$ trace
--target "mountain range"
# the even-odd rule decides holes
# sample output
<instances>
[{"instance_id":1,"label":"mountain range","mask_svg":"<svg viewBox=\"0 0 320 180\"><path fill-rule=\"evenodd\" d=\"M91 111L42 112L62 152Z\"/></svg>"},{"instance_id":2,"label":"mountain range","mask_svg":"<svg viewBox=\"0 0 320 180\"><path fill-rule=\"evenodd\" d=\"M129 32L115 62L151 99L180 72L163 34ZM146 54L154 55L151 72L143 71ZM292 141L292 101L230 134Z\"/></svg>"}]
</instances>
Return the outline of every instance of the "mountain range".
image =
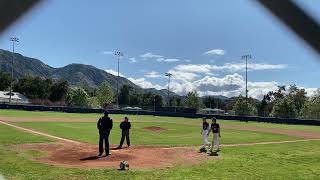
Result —
<instances>
[{"instance_id":1,"label":"mountain range","mask_svg":"<svg viewBox=\"0 0 320 180\"><path fill-rule=\"evenodd\" d=\"M88 86L96 88L104 81L107 81L111 86L114 91L117 87L117 77L101 69L99 69L91 65L77 64L70 64L60 68L55 68L48 65L37 59L24 56L18 53L12 53L12 52L0 49L0 70L10 73L12 65L12 58L14 59L13 64L13 68L14 78L20 78L25 75L30 75L56 79L63 79L68 81L70 85L77 86ZM150 92L156 94L162 95L163 97L167 96L167 89L158 90L153 88L144 89L127 79L123 77L119 77L119 87L126 85L133 87L133 89L139 92ZM171 92L172 95L178 95L172 92Z\"/></svg>"},{"instance_id":2,"label":"mountain range","mask_svg":"<svg viewBox=\"0 0 320 180\"><path fill-rule=\"evenodd\" d=\"M63 79L68 81L70 85L77 86L87 86L95 88L99 86L103 81L107 81L111 86L114 91L116 91L117 85L117 77L109 73L104 70L97 68L91 65L79 64L70 64L63 67L57 68L52 67L42 62L41 60L24 56L18 53L13 53L9 51L0 49L0 71L4 71L10 73L12 65L12 58L14 58L13 64L13 68L14 78L20 78L25 75L29 75L38 76L46 78L59 79ZM168 91L165 89L158 90L153 88L149 88L145 89L135 84L129 80L123 77L119 77L119 87L122 87L124 85L128 85L138 92L143 93L149 93L157 94L163 96L166 100ZM230 99L224 96L218 95L220 96L211 96L218 99L225 100ZM180 96L173 92L169 93L174 96Z\"/></svg>"}]
</instances>

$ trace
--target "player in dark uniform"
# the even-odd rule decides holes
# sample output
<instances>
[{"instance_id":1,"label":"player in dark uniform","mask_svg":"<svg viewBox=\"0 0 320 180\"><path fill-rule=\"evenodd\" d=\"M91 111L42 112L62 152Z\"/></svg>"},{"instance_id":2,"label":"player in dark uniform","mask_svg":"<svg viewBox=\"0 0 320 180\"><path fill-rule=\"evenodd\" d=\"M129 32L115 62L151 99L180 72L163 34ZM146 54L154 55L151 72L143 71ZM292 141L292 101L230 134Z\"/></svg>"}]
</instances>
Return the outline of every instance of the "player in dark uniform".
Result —
<instances>
[{"instance_id":1,"label":"player in dark uniform","mask_svg":"<svg viewBox=\"0 0 320 180\"><path fill-rule=\"evenodd\" d=\"M214 147L215 146L216 146L216 150L217 152L220 151L219 138L221 137L220 130L220 125L216 122L216 118L213 117L212 119L211 130L213 134L213 139L210 149L210 151L211 153Z\"/></svg>"},{"instance_id":2,"label":"player in dark uniform","mask_svg":"<svg viewBox=\"0 0 320 180\"><path fill-rule=\"evenodd\" d=\"M111 154L109 148L109 138L110 132L113 126L113 122L111 118L108 116L108 112L106 110L104 113L104 116L99 119L97 123L97 127L99 131L99 155L97 156L102 156L102 155L104 151L103 146L103 141L105 144L105 150L106 156L112 155Z\"/></svg>"},{"instance_id":3,"label":"player in dark uniform","mask_svg":"<svg viewBox=\"0 0 320 180\"><path fill-rule=\"evenodd\" d=\"M131 127L131 123L129 121L128 117L125 117L123 122L121 122L120 127L122 131L122 135L120 143L120 145L116 148L121 149L124 142L124 138L125 140L126 138L127 146L130 147L130 135L129 137Z\"/></svg>"}]
</instances>

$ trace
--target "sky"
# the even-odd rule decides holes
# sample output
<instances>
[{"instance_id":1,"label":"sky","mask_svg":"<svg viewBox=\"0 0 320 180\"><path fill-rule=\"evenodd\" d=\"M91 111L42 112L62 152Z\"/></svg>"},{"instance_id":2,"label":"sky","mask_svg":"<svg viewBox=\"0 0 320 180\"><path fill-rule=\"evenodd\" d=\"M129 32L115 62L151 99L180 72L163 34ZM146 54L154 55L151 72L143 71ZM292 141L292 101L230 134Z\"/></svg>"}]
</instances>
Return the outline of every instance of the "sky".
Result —
<instances>
[{"instance_id":1,"label":"sky","mask_svg":"<svg viewBox=\"0 0 320 180\"><path fill-rule=\"evenodd\" d=\"M0 48L11 50L10 36L16 36L21 40L16 46L16 51L26 56L36 58L53 67L62 67L71 63L80 63L92 65L113 74L117 74L117 60L114 54L115 50L125 53L120 62L120 74L143 88L151 88L162 89L168 87L168 78L163 75L167 72L173 73L169 89L181 95L196 90L201 96L208 95L222 95L230 97L245 93L245 61L242 56L250 53L251 57L248 61L248 91L249 96L260 99L269 91L277 89L277 85L286 85L295 84L306 89L310 96L320 85L319 56L286 27L256 2L248 0L225 0L221 1L207 0L163 0L159 1L151 0L138 0L134 1L116 0L97 0L93 1L83 0L54 0L41 3L24 17L0 35ZM295 1L320 21L320 1L308 0L297 0Z\"/></svg>"}]
</instances>

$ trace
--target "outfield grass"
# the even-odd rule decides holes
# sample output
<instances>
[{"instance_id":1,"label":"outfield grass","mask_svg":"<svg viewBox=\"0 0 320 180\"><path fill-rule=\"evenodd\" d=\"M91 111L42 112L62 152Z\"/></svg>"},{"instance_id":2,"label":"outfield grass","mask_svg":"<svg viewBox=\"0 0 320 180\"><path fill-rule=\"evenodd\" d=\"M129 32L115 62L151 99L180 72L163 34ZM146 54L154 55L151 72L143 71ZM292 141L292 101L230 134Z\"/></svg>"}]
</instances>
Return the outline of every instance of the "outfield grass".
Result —
<instances>
[{"instance_id":1,"label":"outfield grass","mask_svg":"<svg viewBox=\"0 0 320 180\"><path fill-rule=\"evenodd\" d=\"M93 169L89 170L74 168L66 168L47 165L30 160L30 158L47 155L44 152L35 150L12 149L9 144L44 142L51 142L47 138L30 134L4 125L0 125L0 173L8 179L116 179L222 179L319 179L320 175L320 141L300 142L292 143L248 146L236 147L224 147L218 159L212 160L208 160L198 165L188 166L179 166L172 168L149 170L132 170L125 172L120 172L115 169ZM182 144L195 145L201 142L200 130L198 121L189 120L185 118L171 118L161 117L161 122L152 123L150 122L133 122L132 141L136 144L178 145ZM51 134L87 142L96 143L98 135L96 129L96 122L90 122L68 123L62 122L22 122L16 124L29 127L47 132ZM222 143L240 143L245 139L253 142L258 141L285 140L293 137L278 135L267 133L259 133L247 131L229 130L222 129ZM111 143L117 144L120 136L119 124L114 122L114 129L111 136ZM150 132L142 129L146 126L158 126L169 129L168 131L160 132ZM225 121L220 121L223 123L255 125L251 123L245 123ZM151 117L140 116L146 120ZM167 121L174 121L174 123L168 123ZM3 116L2 111L0 111L0 116ZM60 115L64 113L56 113Z\"/></svg>"},{"instance_id":2,"label":"outfield grass","mask_svg":"<svg viewBox=\"0 0 320 180\"><path fill-rule=\"evenodd\" d=\"M14 110L0 110L0 117L40 117L68 118L92 118L97 119L102 116L102 114L90 113L73 113L51 112L30 111ZM196 119L176 117L169 117L142 115L134 115L114 114L109 115L115 120L121 120L124 116L128 116L132 121L154 121L176 123L181 124L181 123L199 126L200 120L202 119ZM315 132L320 132L320 126L295 125L279 124L268 123L248 122L244 122L225 120L219 120L219 124L232 125L241 125L257 127L268 128L290 129L295 130L301 130Z\"/></svg>"},{"instance_id":3,"label":"outfield grass","mask_svg":"<svg viewBox=\"0 0 320 180\"><path fill-rule=\"evenodd\" d=\"M140 122L132 122L131 139L132 143L138 145L197 145L201 145L201 127L190 125L171 123L162 123ZM20 122L16 125L34 129L54 135L84 142L97 143L98 138L98 134L96 126L96 123L92 122L42 122ZM248 143L253 142L279 141L284 140L292 140L299 139L299 137L294 137L290 136L259 132L228 129L222 129L221 132L222 136L221 143L226 144ZM114 127L110 136L110 144L119 144L120 132L119 123L115 122ZM143 129L147 126L157 126L166 129L165 131L155 132Z\"/></svg>"},{"instance_id":4,"label":"outfield grass","mask_svg":"<svg viewBox=\"0 0 320 180\"><path fill-rule=\"evenodd\" d=\"M199 165L189 166L181 166L159 170L133 170L126 172L120 172L115 169L97 169L89 170L73 168L66 168L47 165L28 160L31 157L43 156L43 153L36 151L12 150L6 147L0 146L0 174L4 175L7 179L95 179L318 179L320 175L320 141L305 142L270 145L259 145L247 147L234 147L224 148L219 158L214 160L209 160L204 162Z\"/></svg>"}]
</instances>

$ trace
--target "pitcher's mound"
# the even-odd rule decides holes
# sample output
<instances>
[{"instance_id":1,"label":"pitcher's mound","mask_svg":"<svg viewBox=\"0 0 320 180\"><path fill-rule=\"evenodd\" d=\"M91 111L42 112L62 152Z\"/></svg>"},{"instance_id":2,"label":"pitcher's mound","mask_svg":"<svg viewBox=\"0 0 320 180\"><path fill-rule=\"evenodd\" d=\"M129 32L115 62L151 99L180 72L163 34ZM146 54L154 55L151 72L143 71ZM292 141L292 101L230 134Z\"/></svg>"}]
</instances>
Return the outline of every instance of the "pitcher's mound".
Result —
<instances>
[{"instance_id":1,"label":"pitcher's mound","mask_svg":"<svg viewBox=\"0 0 320 180\"><path fill-rule=\"evenodd\" d=\"M198 163L208 158L213 158L203 154L197 153L196 149L192 147L159 147L137 146L116 150L111 150L112 155L109 156L97 157L98 146L84 143L79 145L63 143L58 143L56 144L28 144L16 145L15 148L24 149L30 149L46 151L48 156L35 158L36 161L39 161L47 164L60 165L68 167L91 168L119 168L119 163L124 160L129 163L131 169L141 169L159 168L172 167L176 165L189 165Z\"/></svg>"},{"instance_id":2,"label":"pitcher's mound","mask_svg":"<svg viewBox=\"0 0 320 180\"><path fill-rule=\"evenodd\" d=\"M147 126L149 127L144 127L144 129L151 131L166 131L167 129L156 126Z\"/></svg>"}]
</instances>

